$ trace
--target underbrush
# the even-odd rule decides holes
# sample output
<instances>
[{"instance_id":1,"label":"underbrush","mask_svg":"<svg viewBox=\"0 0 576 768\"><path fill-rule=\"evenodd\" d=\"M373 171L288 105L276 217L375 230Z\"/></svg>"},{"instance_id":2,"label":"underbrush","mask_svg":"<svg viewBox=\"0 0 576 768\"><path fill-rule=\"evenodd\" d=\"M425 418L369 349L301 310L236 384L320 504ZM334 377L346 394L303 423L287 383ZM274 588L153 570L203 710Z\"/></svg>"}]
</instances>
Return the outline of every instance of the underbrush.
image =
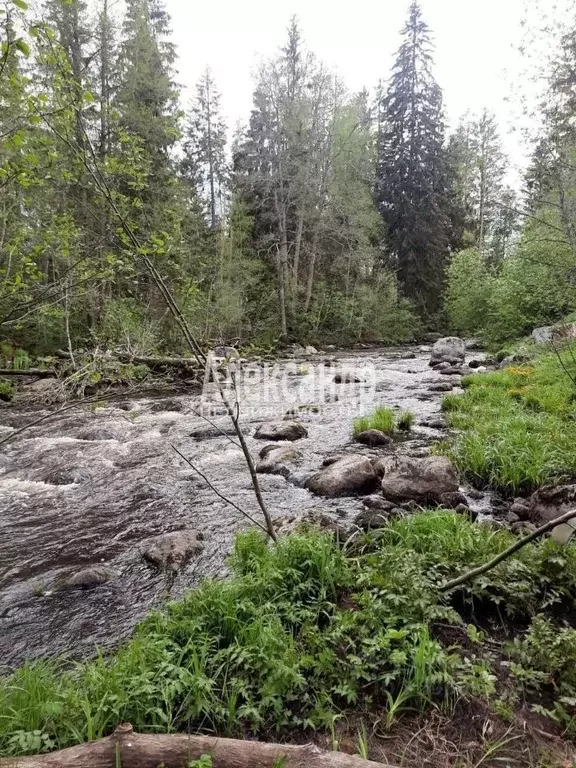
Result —
<instances>
[{"instance_id":1,"label":"underbrush","mask_svg":"<svg viewBox=\"0 0 576 768\"><path fill-rule=\"evenodd\" d=\"M373 429L381 431L387 434L391 434L397 430L405 432L409 432L413 425L415 418L411 412L404 412L396 414L393 409L383 406L381 406L368 416L358 418L354 420L353 429L353 434L356 435L368 430Z\"/></svg>"},{"instance_id":2,"label":"underbrush","mask_svg":"<svg viewBox=\"0 0 576 768\"><path fill-rule=\"evenodd\" d=\"M125 720L142 732L201 731L223 735L287 736L291 729L332 731L341 716L360 716L386 732L406 710L451 712L458 701L479 699L486 703L523 697L550 712L565 729L572 721L576 683L573 672L564 675L562 688L554 689L559 669L568 669L576 653L576 631L560 628L553 616L563 611L574 611L576 595L576 548L559 549L552 541L531 544L484 576L446 596L438 588L446 580L499 553L515 539L507 532L475 524L451 512L437 511L394 521L390 526L352 541L344 552L330 535L309 530L281 539L275 548L254 532L239 536L230 562L232 576L224 581L209 581L144 621L127 644L109 657L101 655L88 662L44 661L29 663L0 682L0 753L7 755L49 750L104 736ZM543 621L555 629L554 652L548 655L542 632ZM512 638L519 626L526 629L508 651L502 642ZM501 660L515 666L503 677Z\"/></svg>"},{"instance_id":3,"label":"underbrush","mask_svg":"<svg viewBox=\"0 0 576 768\"><path fill-rule=\"evenodd\" d=\"M576 357L572 346L564 349L558 356L553 354L544 355L529 363L515 364L501 371L464 377L465 395L448 395L443 402L443 410L447 413L450 425L461 430L453 445L444 449L471 483L479 487L489 487L507 494L528 493L544 484L573 476L576 472L576 389L573 380L576 375Z\"/></svg>"}]
</instances>

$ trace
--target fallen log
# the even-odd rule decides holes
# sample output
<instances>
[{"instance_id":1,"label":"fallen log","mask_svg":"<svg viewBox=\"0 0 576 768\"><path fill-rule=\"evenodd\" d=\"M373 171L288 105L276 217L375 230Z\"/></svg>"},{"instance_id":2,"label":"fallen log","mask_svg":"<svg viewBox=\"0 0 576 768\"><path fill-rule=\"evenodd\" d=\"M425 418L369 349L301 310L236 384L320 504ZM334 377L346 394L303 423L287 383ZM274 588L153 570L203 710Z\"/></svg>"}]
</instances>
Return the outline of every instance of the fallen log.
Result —
<instances>
[{"instance_id":1,"label":"fallen log","mask_svg":"<svg viewBox=\"0 0 576 768\"><path fill-rule=\"evenodd\" d=\"M118 727L113 735L100 740L68 748L54 753L27 757L7 758L0 759L0 768L118 768L158 768L161 764L165 768L185 768L188 764L204 755L210 756L213 768L323 768L395 768L389 764L376 763L342 753L321 751L314 745L297 746L189 735L142 735L134 733L130 724L125 724Z\"/></svg>"},{"instance_id":2,"label":"fallen log","mask_svg":"<svg viewBox=\"0 0 576 768\"><path fill-rule=\"evenodd\" d=\"M196 371L200 370L195 359L191 357L148 356L144 356L120 352L118 353L108 353L101 355L101 359L105 360L139 364L145 365L151 368L168 367L173 367L189 369ZM57 350L55 353L56 357L65 360L70 360L71 356L69 352L64 350ZM75 357L82 358L82 352L76 352Z\"/></svg>"},{"instance_id":3,"label":"fallen log","mask_svg":"<svg viewBox=\"0 0 576 768\"><path fill-rule=\"evenodd\" d=\"M0 377L21 376L39 377L43 378L54 377L58 375L54 369L36 369L33 368L29 369L0 369Z\"/></svg>"}]
</instances>

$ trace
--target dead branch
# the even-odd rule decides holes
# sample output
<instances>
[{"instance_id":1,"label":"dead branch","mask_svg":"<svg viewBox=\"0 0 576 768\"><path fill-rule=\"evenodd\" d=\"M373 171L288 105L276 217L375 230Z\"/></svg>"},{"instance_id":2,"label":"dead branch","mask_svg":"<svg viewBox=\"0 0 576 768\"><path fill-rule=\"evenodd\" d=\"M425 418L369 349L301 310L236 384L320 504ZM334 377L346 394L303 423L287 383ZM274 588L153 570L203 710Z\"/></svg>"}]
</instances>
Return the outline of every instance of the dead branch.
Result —
<instances>
[{"instance_id":1,"label":"dead branch","mask_svg":"<svg viewBox=\"0 0 576 768\"><path fill-rule=\"evenodd\" d=\"M0 369L0 376L6 377L15 376L25 376L45 378L54 377L58 376L56 370L52 369L39 369L32 368L28 369Z\"/></svg>"},{"instance_id":2,"label":"dead branch","mask_svg":"<svg viewBox=\"0 0 576 768\"><path fill-rule=\"evenodd\" d=\"M266 533L267 533L266 528L232 500L223 494L216 488L205 474L193 464L193 462L182 453L176 446L172 445L173 450L189 465L191 469L199 475L216 495L226 503L238 511L243 516Z\"/></svg>"},{"instance_id":3,"label":"dead branch","mask_svg":"<svg viewBox=\"0 0 576 768\"><path fill-rule=\"evenodd\" d=\"M112 736L50 754L29 757L7 758L0 759L0 768L113 768L120 765L124 768L156 768L160 765L170 768L181 768L204 755L211 756L213 768L273 768L278 765L284 768L395 768L389 764L382 764L337 752L325 752L312 745L297 746L200 736L180 735L142 735L134 733L130 724L118 727Z\"/></svg>"},{"instance_id":4,"label":"dead branch","mask_svg":"<svg viewBox=\"0 0 576 768\"><path fill-rule=\"evenodd\" d=\"M440 587L440 592L447 592L491 570L506 559L514 554L529 543L540 537L549 531L576 517L576 510L574 510L550 521L528 535L518 540L511 546L488 562L471 570L452 580L447 582Z\"/></svg>"}]
</instances>

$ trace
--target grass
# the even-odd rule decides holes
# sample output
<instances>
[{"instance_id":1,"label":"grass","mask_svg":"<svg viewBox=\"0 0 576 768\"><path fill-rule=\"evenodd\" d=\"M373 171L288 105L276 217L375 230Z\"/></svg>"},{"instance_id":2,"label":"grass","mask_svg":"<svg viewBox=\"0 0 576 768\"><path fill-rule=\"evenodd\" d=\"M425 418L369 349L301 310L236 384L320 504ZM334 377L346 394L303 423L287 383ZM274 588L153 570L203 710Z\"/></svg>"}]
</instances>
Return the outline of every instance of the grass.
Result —
<instances>
[{"instance_id":1,"label":"grass","mask_svg":"<svg viewBox=\"0 0 576 768\"><path fill-rule=\"evenodd\" d=\"M443 447L470 482L479 487L488 487L509 495L530 492L544 484L572 477L576 472L576 388L570 377L576 377L576 361L574 346L564 348L560 355L546 354L529 363L516 364L501 371L464 377L463 382L466 392L462 395L450 395L444 398L443 407L451 426L461 430L452 445Z\"/></svg>"},{"instance_id":2,"label":"grass","mask_svg":"<svg viewBox=\"0 0 576 768\"><path fill-rule=\"evenodd\" d=\"M379 430L387 434L391 434L398 430L407 432L411 430L415 419L414 415L410 412L403 412L397 416L393 409L384 406L380 406L371 415L355 419L353 425L353 434L356 435L371 429Z\"/></svg>"},{"instance_id":3,"label":"grass","mask_svg":"<svg viewBox=\"0 0 576 768\"><path fill-rule=\"evenodd\" d=\"M223 581L208 581L142 622L131 640L112 654L77 663L64 660L30 662L0 681L0 755L12 755L51 750L107 735L120 722L129 721L138 732L202 731L226 736L252 734L263 736L313 729L324 730L336 741L336 725L352 716L389 730L403 713L453 708L455 701L480 697L485 701L502 699L510 691L538 704L545 691L548 711L565 727L571 715L570 695L576 696L576 681L568 674L565 689L547 695L560 670L567 669L576 650L574 634L561 635L550 655L545 652L550 633L537 635L538 621L546 621L558 632L554 611L576 609L576 548L559 549L550 541L531 545L477 581L446 597L437 588L445 580L503 550L513 540L508 532L474 524L451 512L436 511L394 521L390 526L356 540L345 553L328 534L308 530L282 539L274 549L254 531L238 537L230 563L232 577ZM494 673L494 641L483 642L487 615L500 616L499 621L526 625L528 630L503 658L518 664L518 672L504 677ZM439 626L450 630L444 640Z\"/></svg>"}]
</instances>

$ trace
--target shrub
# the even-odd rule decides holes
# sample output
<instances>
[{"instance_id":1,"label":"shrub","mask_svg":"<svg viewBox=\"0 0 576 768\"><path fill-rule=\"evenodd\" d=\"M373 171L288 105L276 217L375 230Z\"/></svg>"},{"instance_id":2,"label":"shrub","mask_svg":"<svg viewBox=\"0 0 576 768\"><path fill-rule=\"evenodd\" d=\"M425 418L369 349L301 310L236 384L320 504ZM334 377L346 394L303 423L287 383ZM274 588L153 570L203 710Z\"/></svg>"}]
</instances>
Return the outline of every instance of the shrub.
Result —
<instances>
[{"instance_id":1,"label":"shrub","mask_svg":"<svg viewBox=\"0 0 576 768\"><path fill-rule=\"evenodd\" d=\"M486 321L489 299L493 288L494 276L486 260L477 249L471 248L454 254L448 270L448 277L445 307L448 314L450 325L456 332L475 334L484 327Z\"/></svg>"}]
</instances>

